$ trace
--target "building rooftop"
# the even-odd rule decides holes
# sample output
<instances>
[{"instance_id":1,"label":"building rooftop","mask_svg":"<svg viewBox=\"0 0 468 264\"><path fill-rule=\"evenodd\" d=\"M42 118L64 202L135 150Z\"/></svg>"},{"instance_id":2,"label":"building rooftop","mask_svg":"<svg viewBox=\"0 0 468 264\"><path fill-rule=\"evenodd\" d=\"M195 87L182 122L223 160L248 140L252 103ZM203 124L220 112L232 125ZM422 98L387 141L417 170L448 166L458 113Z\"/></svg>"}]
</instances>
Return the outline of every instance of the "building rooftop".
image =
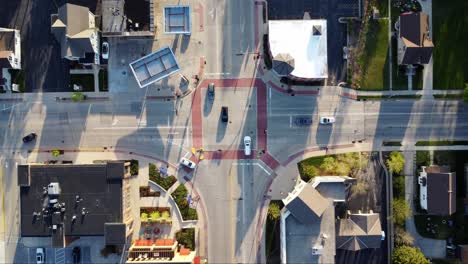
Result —
<instances>
[{"instance_id":1,"label":"building rooftop","mask_svg":"<svg viewBox=\"0 0 468 264\"><path fill-rule=\"evenodd\" d=\"M191 30L191 26L190 7L188 6L171 6L167 7L164 7L164 33L181 34L190 34Z\"/></svg>"},{"instance_id":2,"label":"building rooftop","mask_svg":"<svg viewBox=\"0 0 468 264\"><path fill-rule=\"evenodd\" d=\"M324 79L328 77L327 39L327 20L319 19L321 20L269 20L269 41L270 51L273 58L281 54L289 54L294 60L293 70L290 74L290 76L307 79Z\"/></svg>"},{"instance_id":3,"label":"building rooftop","mask_svg":"<svg viewBox=\"0 0 468 264\"><path fill-rule=\"evenodd\" d=\"M179 71L180 68L172 51L169 47L166 47L161 49L143 57L131 63L130 62L130 67L135 77L140 88L143 88L147 86Z\"/></svg>"},{"instance_id":4,"label":"building rooftop","mask_svg":"<svg viewBox=\"0 0 468 264\"><path fill-rule=\"evenodd\" d=\"M337 249L342 249L354 251L369 248L380 248L381 244L382 231L381 226L380 217L378 213L372 213L368 214L353 214L349 215L349 218L337 220L336 229L337 234L336 243Z\"/></svg>"},{"instance_id":5,"label":"building rooftop","mask_svg":"<svg viewBox=\"0 0 468 264\"><path fill-rule=\"evenodd\" d=\"M295 190L285 199L283 201L286 207L291 213L296 218L301 222L305 224L313 224L323 213L327 207L331 206L331 202L323 197L311 184L301 181L295 188Z\"/></svg>"},{"instance_id":6,"label":"building rooftop","mask_svg":"<svg viewBox=\"0 0 468 264\"><path fill-rule=\"evenodd\" d=\"M401 64L425 64L429 63L434 45L429 35L429 17L426 13L420 12L412 13L414 12L408 12L400 15L399 24L400 29L399 31L399 35L406 48L403 58L401 58Z\"/></svg>"},{"instance_id":7,"label":"building rooftop","mask_svg":"<svg viewBox=\"0 0 468 264\"><path fill-rule=\"evenodd\" d=\"M334 263L335 251L335 227L333 223L335 217L334 206L330 206L322 213L321 217L317 217L311 224L304 224L292 215L286 218L286 232L286 249L287 253L285 263ZM313 248L317 248L317 255L313 255Z\"/></svg>"},{"instance_id":8,"label":"building rooftop","mask_svg":"<svg viewBox=\"0 0 468 264\"><path fill-rule=\"evenodd\" d=\"M110 162L102 164L80 165L18 165L18 182L20 186L21 214L21 236L52 236L54 241L57 240L55 245L63 244L64 236L88 236L105 235L106 231L113 236L105 239L111 241L115 241L119 239L114 232L123 229L120 225L122 221L122 180L126 172L122 162ZM105 229L105 224L115 223L118 225L112 225ZM55 224L58 230L52 230ZM119 166L123 170L116 170ZM125 238L125 228L123 234ZM54 190L58 193L53 194ZM52 190L49 186L53 186Z\"/></svg>"},{"instance_id":9,"label":"building rooftop","mask_svg":"<svg viewBox=\"0 0 468 264\"><path fill-rule=\"evenodd\" d=\"M102 31L105 33L117 33L119 34L126 31L126 20L124 14L124 8L125 0L102 0Z\"/></svg>"},{"instance_id":10,"label":"building rooftop","mask_svg":"<svg viewBox=\"0 0 468 264\"><path fill-rule=\"evenodd\" d=\"M449 167L433 166L429 167L423 167L422 171L418 179L420 187L420 201L422 209L426 209L429 214L444 215L450 215L456 212L456 172L449 172Z\"/></svg>"}]
</instances>

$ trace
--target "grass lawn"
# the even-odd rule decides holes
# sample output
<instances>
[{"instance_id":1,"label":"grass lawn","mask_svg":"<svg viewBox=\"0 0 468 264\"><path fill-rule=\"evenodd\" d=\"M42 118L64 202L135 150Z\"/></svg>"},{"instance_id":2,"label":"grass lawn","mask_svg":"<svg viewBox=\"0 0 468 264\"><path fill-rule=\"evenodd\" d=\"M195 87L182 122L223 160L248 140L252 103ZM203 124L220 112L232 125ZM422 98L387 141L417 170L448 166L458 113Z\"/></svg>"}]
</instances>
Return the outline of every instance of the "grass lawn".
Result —
<instances>
[{"instance_id":1,"label":"grass lawn","mask_svg":"<svg viewBox=\"0 0 468 264\"><path fill-rule=\"evenodd\" d=\"M459 100L463 99L463 94L444 94L446 95L440 94L435 94L433 95L434 99L449 100Z\"/></svg>"},{"instance_id":2,"label":"grass lawn","mask_svg":"<svg viewBox=\"0 0 468 264\"><path fill-rule=\"evenodd\" d=\"M70 74L70 88L73 89L73 86L74 84L79 85L82 87L82 91L85 92L93 92L94 90L94 75L92 74Z\"/></svg>"},{"instance_id":3,"label":"grass lawn","mask_svg":"<svg viewBox=\"0 0 468 264\"><path fill-rule=\"evenodd\" d=\"M103 69L99 71L99 90L102 91L108 91L108 71Z\"/></svg>"},{"instance_id":4,"label":"grass lawn","mask_svg":"<svg viewBox=\"0 0 468 264\"><path fill-rule=\"evenodd\" d=\"M377 9L378 9L380 13L380 17L388 17L388 1L390 0L373 0L372 3L372 5L375 5Z\"/></svg>"},{"instance_id":5,"label":"grass lawn","mask_svg":"<svg viewBox=\"0 0 468 264\"><path fill-rule=\"evenodd\" d=\"M392 96L384 95L382 96L357 96L357 99L379 100L387 100L405 99L420 99L421 97L421 95L396 95Z\"/></svg>"},{"instance_id":6,"label":"grass lawn","mask_svg":"<svg viewBox=\"0 0 468 264\"><path fill-rule=\"evenodd\" d=\"M366 37L365 49L362 59L361 57L363 68L363 75L360 81L360 90L379 90L388 89L389 82L388 77L388 53L389 49L388 32L388 20L384 19L378 20L371 20L369 26L369 30Z\"/></svg>"},{"instance_id":7,"label":"grass lawn","mask_svg":"<svg viewBox=\"0 0 468 264\"><path fill-rule=\"evenodd\" d=\"M445 140L437 141L433 140L435 141L420 141L416 142L415 146L444 146L461 145L468 145L468 141L455 141Z\"/></svg>"},{"instance_id":8,"label":"grass lawn","mask_svg":"<svg viewBox=\"0 0 468 264\"><path fill-rule=\"evenodd\" d=\"M399 141L384 141L382 145L385 146L402 146L401 142Z\"/></svg>"},{"instance_id":9,"label":"grass lawn","mask_svg":"<svg viewBox=\"0 0 468 264\"><path fill-rule=\"evenodd\" d=\"M465 82L468 82L468 57L466 51L466 43L468 43L468 16L465 14L468 9L468 1L464 0L432 0L432 26L434 46L433 57L434 65L433 67L434 89L463 89Z\"/></svg>"},{"instance_id":10,"label":"grass lawn","mask_svg":"<svg viewBox=\"0 0 468 264\"><path fill-rule=\"evenodd\" d=\"M453 219L448 216L424 215L414 215L414 219L417 231L420 235L424 237L444 240L453 234L454 228L453 226L451 227L448 226L448 221ZM430 227L428 227L428 223L431 223ZM433 229L435 233L432 232ZM430 220L427 219L430 218Z\"/></svg>"}]
</instances>

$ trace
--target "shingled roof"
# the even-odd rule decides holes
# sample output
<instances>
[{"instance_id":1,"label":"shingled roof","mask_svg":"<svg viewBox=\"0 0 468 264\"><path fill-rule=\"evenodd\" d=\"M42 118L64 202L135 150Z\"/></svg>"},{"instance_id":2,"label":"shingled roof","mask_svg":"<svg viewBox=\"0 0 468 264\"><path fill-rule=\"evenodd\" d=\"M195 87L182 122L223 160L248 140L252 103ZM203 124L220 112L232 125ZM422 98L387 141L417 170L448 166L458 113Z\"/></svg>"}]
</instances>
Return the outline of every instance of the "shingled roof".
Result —
<instances>
[{"instance_id":1,"label":"shingled roof","mask_svg":"<svg viewBox=\"0 0 468 264\"><path fill-rule=\"evenodd\" d=\"M354 251L369 248L380 248L381 242L381 224L379 214L375 213L371 213L369 214L351 214L347 219L340 219L337 221L336 232L337 232L336 245L337 249L342 249Z\"/></svg>"},{"instance_id":2,"label":"shingled roof","mask_svg":"<svg viewBox=\"0 0 468 264\"><path fill-rule=\"evenodd\" d=\"M434 45L429 35L429 17L426 13L420 12L415 13L411 12L400 14L399 36L404 45L405 49L400 60L400 64L425 64L429 63Z\"/></svg>"},{"instance_id":3,"label":"shingled roof","mask_svg":"<svg viewBox=\"0 0 468 264\"><path fill-rule=\"evenodd\" d=\"M312 223L317 220L317 218L321 216L327 207L331 205L331 202L325 198L310 184L304 183L304 185L295 198L289 201L286 205L287 208L291 213L295 217L304 224L308 224Z\"/></svg>"}]
</instances>

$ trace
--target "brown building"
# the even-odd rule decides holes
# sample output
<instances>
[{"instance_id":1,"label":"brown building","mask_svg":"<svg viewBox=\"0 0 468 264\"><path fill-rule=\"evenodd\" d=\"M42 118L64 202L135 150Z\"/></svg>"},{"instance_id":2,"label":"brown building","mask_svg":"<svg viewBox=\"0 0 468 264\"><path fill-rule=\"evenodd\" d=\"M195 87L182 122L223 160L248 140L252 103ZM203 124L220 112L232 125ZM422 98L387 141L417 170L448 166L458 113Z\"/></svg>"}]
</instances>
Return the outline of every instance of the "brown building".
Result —
<instances>
[{"instance_id":1,"label":"brown building","mask_svg":"<svg viewBox=\"0 0 468 264\"><path fill-rule=\"evenodd\" d=\"M415 13L411 12L407 12L400 15L398 23L399 27L398 48L398 65L428 64L431 58L434 45L429 35L429 17L426 13L420 12Z\"/></svg>"}]
</instances>

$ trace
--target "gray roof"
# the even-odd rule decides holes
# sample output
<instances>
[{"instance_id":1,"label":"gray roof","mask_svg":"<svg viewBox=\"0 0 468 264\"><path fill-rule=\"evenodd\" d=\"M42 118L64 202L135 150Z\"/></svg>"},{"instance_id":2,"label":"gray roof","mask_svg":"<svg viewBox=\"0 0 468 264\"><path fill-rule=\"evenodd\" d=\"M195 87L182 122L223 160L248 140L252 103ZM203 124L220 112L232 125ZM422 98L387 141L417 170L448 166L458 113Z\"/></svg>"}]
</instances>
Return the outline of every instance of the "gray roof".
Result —
<instances>
[{"instance_id":1,"label":"gray roof","mask_svg":"<svg viewBox=\"0 0 468 264\"><path fill-rule=\"evenodd\" d=\"M62 57L69 56L84 58L86 53L94 53L91 43L90 38L97 29L89 27L89 8L68 3L60 6L56 19L52 23L51 30L56 39L61 43L61 51Z\"/></svg>"},{"instance_id":2,"label":"gray roof","mask_svg":"<svg viewBox=\"0 0 468 264\"><path fill-rule=\"evenodd\" d=\"M112 179L123 179L125 175L125 166L124 162L118 161L107 161L107 171L106 169L107 176L106 174L107 179L111 180Z\"/></svg>"},{"instance_id":3,"label":"gray roof","mask_svg":"<svg viewBox=\"0 0 468 264\"><path fill-rule=\"evenodd\" d=\"M342 201L346 200L347 188L346 184L343 182L322 182L317 186L315 187L318 192L324 197L331 199L334 201Z\"/></svg>"},{"instance_id":4,"label":"gray roof","mask_svg":"<svg viewBox=\"0 0 468 264\"><path fill-rule=\"evenodd\" d=\"M122 223L106 223L104 226L104 231L105 241L106 245L124 245L126 241L126 225Z\"/></svg>"},{"instance_id":5,"label":"gray roof","mask_svg":"<svg viewBox=\"0 0 468 264\"><path fill-rule=\"evenodd\" d=\"M21 186L29 186L30 184L29 170L29 166L27 165L18 165L18 169L17 173L18 179L18 185Z\"/></svg>"},{"instance_id":6,"label":"gray roof","mask_svg":"<svg viewBox=\"0 0 468 264\"><path fill-rule=\"evenodd\" d=\"M124 8L125 0L102 0L102 29L104 33L123 33L126 29L126 20L124 17Z\"/></svg>"},{"instance_id":7,"label":"gray roof","mask_svg":"<svg viewBox=\"0 0 468 264\"><path fill-rule=\"evenodd\" d=\"M165 33L190 33L191 30L190 25L190 6L171 6L169 7L164 7L164 27Z\"/></svg>"},{"instance_id":8,"label":"gray roof","mask_svg":"<svg viewBox=\"0 0 468 264\"><path fill-rule=\"evenodd\" d=\"M427 172L427 210L429 214L444 215L450 215L456 212L456 172L448 173L433 173ZM435 170L429 169L430 172Z\"/></svg>"},{"instance_id":9,"label":"gray roof","mask_svg":"<svg viewBox=\"0 0 468 264\"><path fill-rule=\"evenodd\" d=\"M336 224L336 230L337 234L336 243L336 248L354 251L369 248L380 248L381 244L381 224L379 214L375 213L376 214L352 214L346 219L339 219Z\"/></svg>"},{"instance_id":10,"label":"gray roof","mask_svg":"<svg viewBox=\"0 0 468 264\"><path fill-rule=\"evenodd\" d=\"M334 263L335 251L335 225L334 227L335 210L333 206L329 206L323 213L321 217L317 217L316 220L309 224L304 224L291 215L286 218L286 263ZM323 246L323 250L322 255L312 255L312 247L320 247ZM321 236L324 233L328 238L324 241Z\"/></svg>"},{"instance_id":11,"label":"gray roof","mask_svg":"<svg viewBox=\"0 0 468 264\"><path fill-rule=\"evenodd\" d=\"M331 201L326 199L309 183L307 183L299 194L286 205L287 208L298 220L304 224L313 224L322 214L331 204Z\"/></svg>"},{"instance_id":12,"label":"gray roof","mask_svg":"<svg viewBox=\"0 0 468 264\"><path fill-rule=\"evenodd\" d=\"M130 62L130 67L137 81L140 88L142 88L162 79L167 77L175 73L180 70L180 68L172 51L169 47L164 47L131 63Z\"/></svg>"},{"instance_id":13,"label":"gray roof","mask_svg":"<svg viewBox=\"0 0 468 264\"><path fill-rule=\"evenodd\" d=\"M107 164L78 165L29 165L29 171L30 183L29 187L21 187L20 191L21 209L21 236L52 236L51 226L56 223L63 228L63 236L89 236L104 235L104 224L122 222L123 213L122 204L122 175L120 179L114 178L108 179ZM57 198L59 204L64 204L65 212L55 215L58 209L48 206L49 199L43 188L53 182L58 182L61 190ZM20 165L17 170L24 176L24 168ZM34 213L40 213L40 216L34 216ZM73 221L73 216L77 217Z\"/></svg>"}]
</instances>

